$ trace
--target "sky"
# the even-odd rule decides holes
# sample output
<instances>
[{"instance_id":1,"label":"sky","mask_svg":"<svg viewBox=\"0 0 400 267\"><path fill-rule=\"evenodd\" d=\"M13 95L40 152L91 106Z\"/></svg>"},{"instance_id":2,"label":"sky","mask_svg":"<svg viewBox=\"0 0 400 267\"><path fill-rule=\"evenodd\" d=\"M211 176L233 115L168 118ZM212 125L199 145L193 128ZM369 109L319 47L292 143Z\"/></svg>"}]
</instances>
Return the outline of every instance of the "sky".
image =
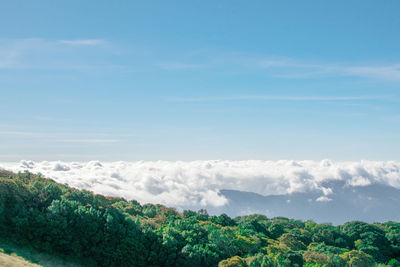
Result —
<instances>
[{"instance_id":1,"label":"sky","mask_svg":"<svg viewBox=\"0 0 400 267\"><path fill-rule=\"evenodd\" d=\"M221 1L38 1L0 0L0 161L18 161L23 159L76 161L199 160L217 159L236 160L258 159L263 160L296 159L348 161L363 160L400 160L400 15L400 1L241 1L237 0Z\"/></svg>"}]
</instances>

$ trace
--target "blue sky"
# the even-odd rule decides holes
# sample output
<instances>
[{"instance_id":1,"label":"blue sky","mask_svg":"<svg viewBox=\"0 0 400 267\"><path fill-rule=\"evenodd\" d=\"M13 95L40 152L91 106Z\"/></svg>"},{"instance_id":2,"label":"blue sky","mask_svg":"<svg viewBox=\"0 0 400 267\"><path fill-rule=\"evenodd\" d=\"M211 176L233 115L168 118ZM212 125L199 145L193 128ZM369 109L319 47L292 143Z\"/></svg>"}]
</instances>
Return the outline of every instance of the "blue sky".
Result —
<instances>
[{"instance_id":1,"label":"blue sky","mask_svg":"<svg viewBox=\"0 0 400 267\"><path fill-rule=\"evenodd\" d=\"M64 1L3 1L0 6L0 161L13 161L22 159L45 160L116 160L277 159L399 160L400 140L400 1L394 1L252 1Z\"/></svg>"}]
</instances>

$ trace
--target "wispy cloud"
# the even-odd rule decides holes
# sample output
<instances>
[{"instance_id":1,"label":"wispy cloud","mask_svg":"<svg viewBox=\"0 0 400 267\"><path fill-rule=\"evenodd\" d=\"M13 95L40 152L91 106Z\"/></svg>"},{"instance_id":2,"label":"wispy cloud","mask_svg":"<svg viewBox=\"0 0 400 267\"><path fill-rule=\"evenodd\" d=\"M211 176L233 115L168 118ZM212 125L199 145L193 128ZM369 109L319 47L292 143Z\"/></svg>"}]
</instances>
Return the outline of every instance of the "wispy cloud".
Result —
<instances>
[{"instance_id":1,"label":"wispy cloud","mask_svg":"<svg viewBox=\"0 0 400 267\"><path fill-rule=\"evenodd\" d=\"M112 134L98 133L94 134L86 133L82 134L72 133L44 133L40 132L18 131L0 131L0 136L10 136L24 138L24 137L31 138L38 138L42 140L46 137L46 140L51 142L72 143L116 143L121 141L120 139L116 139L112 137L126 137L131 135L123 134ZM111 137L109 138L103 138L105 137Z\"/></svg>"},{"instance_id":2,"label":"wispy cloud","mask_svg":"<svg viewBox=\"0 0 400 267\"><path fill-rule=\"evenodd\" d=\"M22 66L19 61L18 58L18 53L15 51L8 51L0 50L0 69L10 69L21 68Z\"/></svg>"},{"instance_id":3,"label":"wispy cloud","mask_svg":"<svg viewBox=\"0 0 400 267\"><path fill-rule=\"evenodd\" d=\"M284 78L307 78L315 76L352 76L372 78L376 78L385 80L400 81L400 64L379 64L373 65L341 63L341 64L327 62L323 63L312 63L284 58L282 59L277 59L255 60L252 61L254 65L264 69L272 71L274 76Z\"/></svg>"},{"instance_id":4,"label":"wispy cloud","mask_svg":"<svg viewBox=\"0 0 400 267\"><path fill-rule=\"evenodd\" d=\"M381 66L360 66L350 67L346 69L347 73L361 76L372 77L383 79L400 81L400 64L393 64L395 65Z\"/></svg>"},{"instance_id":5,"label":"wispy cloud","mask_svg":"<svg viewBox=\"0 0 400 267\"><path fill-rule=\"evenodd\" d=\"M391 116L387 116L383 118L382 119L382 120L391 122L400 123L400 115L389 115Z\"/></svg>"},{"instance_id":6,"label":"wispy cloud","mask_svg":"<svg viewBox=\"0 0 400 267\"><path fill-rule=\"evenodd\" d=\"M60 140L60 142L73 143L116 143L121 141L117 139L63 139L65 140Z\"/></svg>"},{"instance_id":7,"label":"wispy cloud","mask_svg":"<svg viewBox=\"0 0 400 267\"><path fill-rule=\"evenodd\" d=\"M21 59L23 53L22 52L27 50L29 46L25 45L28 43L33 43L37 41L37 39L23 39L21 40L0 40L0 69L11 69L24 68L26 67L23 63Z\"/></svg>"},{"instance_id":8,"label":"wispy cloud","mask_svg":"<svg viewBox=\"0 0 400 267\"><path fill-rule=\"evenodd\" d=\"M33 137L44 137L48 136L48 135L41 133L34 132L22 131L0 131L0 135L7 136L16 136Z\"/></svg>"},{"instance_id":9,"label":"wispy cloud","mask_svg":"<svg viewBox=\"0 0 400 267\"><path fill-rule=\"evenodd\" d=\"M38 38L29 38L27 39L14 39L10 40L0 39L0 69L62 69L66 70L70 69L77 70L96 70L107 67L108 70L116 66L102 60L104 52L110 52L109 47L102 45L108 43L104 40L98 39L66 40L53 40ZM97 47L102 51L87 50L86 47ZM91 55L89 58L85 57L89 54Z\"/></svg>"},{"instance_id":10,"label":"wispy cloud","mask_svg":"<svg viewBox=\"0 0 400 267\"><path fill-rule=\"evenodd\" d=\"M42 116L35 116L31 118L38 121L57 121L60 119L52 118L54 117Z\"/></svg>"},{"instance_id":11,"label":"wispy cloud","mask_svg":"<svg viewBox=\"0 0 400 267\"><path fill-rule=\"evenodd\" d=\"M75 46L94 46L99 45L104 43L104 40L98 39L77 39L73 40L60 40L59 42L63 44Z\"/></svg>"},{"instance_id":12,"label":"wispy cloud","mask_svg":"<svg viewBox=\"0 0 400 267\"><path fill-rule=\"evenodd\" d=\"M286 95L288 96L280 95L240 95L236 96L232 96L212 97L199 97L195 98L185 97L171 97L166 100L173 102L199 102L222 101L237 101L241 100L270 101L332 101L354 101L369 100L386 99L391 96L377 95L372 95L350 96L294 96Z\"/></svg>"},{"instance_id":13,"label":"wispy cloud","mask_svg":"<svg viewBox=\"0 0 400 267\"><path fill-rule=\"evenodd\" d=\"M317 77L356 77L377 79L391 81L400 81L400 63L376 63L350 62L314 61L278 56L273 56L253 55L237 53L226 53L222 52L215 54L211 58L209 54L205 54L200 58L195 59L191 58L190 63L178 61L163 62L156 64L157 67L168 70L205 69L220 69L220 68L233 70L239 73L243 71L263 71L269 76L286 79L303 79Z\"/></svg>"},{"instance_id":14,"label":"wispy cloud","mask_svg":"<svg viewBox=\"0 0 400 267\"><path fill-rule=\"evenodd\" d=\"M196 69L204 67L204 65L200 64L194 64L178 62L162 62L164 63L160 63L156 64L157 67L168 70L175 70L192 69Z\"/></svg>"},{"instance_id":15,"label":"wispy cloud","mask_svg":"<svg viewBox=\"0 0 400 267\"><path fill-rule=\"evenodd\" d=\"M305 79L317 77L354 77L400 82L400 62L374 64L370 63L354 62L310 61L306 59L301 59L261 55L246 55L238 53L226 53L222 52L214 53L208 51L201 55L189 56L184 60L171 60L163 62L156 62L150 63L153 68L173 71L198 70L230 70L236 73L255 72L261 72L268 76L285 79ZM112 50L109 41L101 39L71 39L53 40L38 38L8 40L0 39L0 69L65 69L82 71L113 70L120 71L124 69L123 65L113 62L108 58L104 61L104 53L109 51L112 55L116 55ZM91 57L86 57L89 53ZM147 61L151 62L151 57Z\"/></svg>"}]
</instances>

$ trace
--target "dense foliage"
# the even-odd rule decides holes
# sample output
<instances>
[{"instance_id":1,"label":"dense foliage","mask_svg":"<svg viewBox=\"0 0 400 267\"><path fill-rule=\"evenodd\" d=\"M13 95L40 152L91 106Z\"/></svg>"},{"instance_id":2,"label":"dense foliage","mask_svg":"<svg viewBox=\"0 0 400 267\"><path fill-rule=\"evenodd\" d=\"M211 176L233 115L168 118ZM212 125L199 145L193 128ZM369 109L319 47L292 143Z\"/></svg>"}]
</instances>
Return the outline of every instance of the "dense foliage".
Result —
<instances>
[{"instance_id":1,"label":"dense foliage","mask_svg":"<svg viewBox=\"0 0 400 267\"><path fill-rule=\"evenodd\" d=\"M306 222L279 217L270 219L262 215L253 215L238 217L233 219L224 214L217 216L209 216L205 210L178 212L174 209L152 204L141 205L137 202L94 194L88 191L74 189L69 187L27 172L15 174L7 171L0 171L0 232L1 238L79 262L86 266L329 266L400 266L400 223L394 222L369 224L357 221L349 222L341 226L334 226L330 224L318 224L312 221Z\"/></svg>"}]
</instances>

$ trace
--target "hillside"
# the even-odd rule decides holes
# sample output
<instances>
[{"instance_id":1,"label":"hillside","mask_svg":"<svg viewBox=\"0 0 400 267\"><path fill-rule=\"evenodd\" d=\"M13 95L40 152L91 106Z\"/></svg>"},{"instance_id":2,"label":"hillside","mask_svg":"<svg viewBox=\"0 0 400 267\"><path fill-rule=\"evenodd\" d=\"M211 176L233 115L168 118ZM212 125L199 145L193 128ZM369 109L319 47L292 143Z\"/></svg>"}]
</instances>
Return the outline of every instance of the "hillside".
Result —
<instances>
[{"instance_id":1,"label":"hillside","mask_svg":"<svg viewBox=\"0 0 400 267\"><path fill-rule=\"evenodd\" d=\"M400 222L391 222L370 224L358 221L348 222L341 226L289 219L284 217L268 218L262 215L253 215L237 217L233 219L226 215L210 216L206 210L178 212L174 209L159 205L148 204L142 205L134 200L130 201L120 198L97 195L85 190L78 190L31 173L14 173L0 170L0 235L4 240L45 253L69 262L77 262L85 266L277 266L377 266L400 266Z\"/></svg>"},{"instance_id":2,"label":"hillside","mask_svg":"<svg viewBox=\"0 0 400 267\"><path fill-rule=\"evenodd\" d=\"M290 194L263 196L255 193L232 190L221 190L221 194L228 200L228 204L222 207L206 207L210 213L216 214L224 212L233 217L238 216L244 211L265 214L272 217L279 216L285 216L305 220L311 219L320 222L330 222L336 225L355 220L360 220L371 223L377 221L400 220L400 213L394 213L393 211L398 210L400 203L400 190L396 188L385 185L373 184L367 186L349 187L342 182L331 187L335 193L324 198L320 201L311 201L320 198L319 192L294 193Z\"/></svg>"}]
</instances>

